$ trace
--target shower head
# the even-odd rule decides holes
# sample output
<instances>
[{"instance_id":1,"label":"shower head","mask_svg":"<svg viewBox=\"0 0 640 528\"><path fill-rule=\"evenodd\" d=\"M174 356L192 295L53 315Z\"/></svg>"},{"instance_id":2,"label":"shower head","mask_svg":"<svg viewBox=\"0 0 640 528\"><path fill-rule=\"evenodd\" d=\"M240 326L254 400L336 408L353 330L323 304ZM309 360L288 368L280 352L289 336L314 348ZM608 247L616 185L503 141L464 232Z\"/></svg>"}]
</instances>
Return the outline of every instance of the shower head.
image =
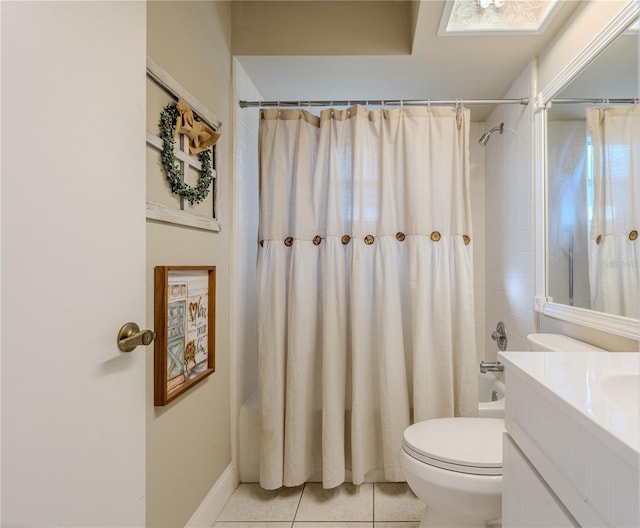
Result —
<instances>
[{"instance_id":1,"label":"shower head","mask_svg":"<svg viewBox=\"0 0 640 528\"><path fill-rule=\"evenodd\" d=\"M490 138L492 133L499 131L502 135L504 131L504 123L502 123L498 126L494 127L487 132L483 133L481 137L478 141L479 145L486 146Z\"/></svg>"}]
</instances>

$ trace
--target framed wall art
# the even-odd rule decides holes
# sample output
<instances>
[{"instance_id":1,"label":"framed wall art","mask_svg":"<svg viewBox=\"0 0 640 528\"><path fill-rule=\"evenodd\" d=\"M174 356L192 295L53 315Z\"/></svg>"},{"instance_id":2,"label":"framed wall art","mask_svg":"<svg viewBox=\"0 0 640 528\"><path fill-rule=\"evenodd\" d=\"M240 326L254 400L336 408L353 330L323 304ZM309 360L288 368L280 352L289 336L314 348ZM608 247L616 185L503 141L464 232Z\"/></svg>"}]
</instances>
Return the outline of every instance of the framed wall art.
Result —
<instances>
[{"instance_id":1,"label":"framed wall art","mask_svg":"<svg viewBox=\"0 0 640 528\"><path fill-rule=\"evenodd\" d=\"M154 274L154 313L156 337L154 351L154 405L164 406L203 380L215 371L215 284L216 270L215 266L156 266Z\"/></svg>"}]
</instances>

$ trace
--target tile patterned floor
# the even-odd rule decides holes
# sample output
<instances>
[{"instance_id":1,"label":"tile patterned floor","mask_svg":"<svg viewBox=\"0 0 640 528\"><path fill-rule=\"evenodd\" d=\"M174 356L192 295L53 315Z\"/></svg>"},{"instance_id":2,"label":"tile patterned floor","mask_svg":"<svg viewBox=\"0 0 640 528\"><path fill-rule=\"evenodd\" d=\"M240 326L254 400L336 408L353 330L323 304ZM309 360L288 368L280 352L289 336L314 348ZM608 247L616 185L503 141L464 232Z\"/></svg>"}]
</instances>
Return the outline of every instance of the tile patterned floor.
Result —
<instances>
[{"instance_id":1,"label":"tile patterned floor","mask_svg":"<svg viewBox=\"0 0 640 528\"><path fill-rule=\"evenodd\" d=\"M240 485L233 493L213 528L418 528L425 504L418 500L405 483L366 483L359 486L344 484L334 489L325 490L320 483L310 483L294 488L283 488L273 491L263 490L258 484L246 483Z\"/></svg>"}]
</instances>

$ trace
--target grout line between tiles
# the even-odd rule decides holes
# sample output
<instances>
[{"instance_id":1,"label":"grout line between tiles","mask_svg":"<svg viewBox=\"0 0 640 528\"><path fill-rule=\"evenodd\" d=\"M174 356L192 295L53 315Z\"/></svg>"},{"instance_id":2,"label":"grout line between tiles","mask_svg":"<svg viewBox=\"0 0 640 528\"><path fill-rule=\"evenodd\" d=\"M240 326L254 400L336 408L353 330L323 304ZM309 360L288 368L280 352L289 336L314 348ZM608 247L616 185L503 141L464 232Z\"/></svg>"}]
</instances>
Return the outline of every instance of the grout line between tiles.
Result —
<instances>
[{"instance_id":1,"label":"grout line between tiles","mask_svg":"<svg viewBox=\"0 0 640 528\"><path fill-rule=\"evenodd\" d=\"M375 510L376 490L376 483L374 482L372 486L372 527L375 527L375 520L376 522L375 514Z\"/></svg>"},{"instance_id":2,"label":"grout line between tiles","mask_svg":"<svg viewBox=\"0 0 640 528\"><path fill-rule=\"evenodd\" d=\"M293 526L297 518L303 495L307 485L306 481L303 485L299 498L291 525L291 528L293 528Z\"/></svg>"}]
</instances>

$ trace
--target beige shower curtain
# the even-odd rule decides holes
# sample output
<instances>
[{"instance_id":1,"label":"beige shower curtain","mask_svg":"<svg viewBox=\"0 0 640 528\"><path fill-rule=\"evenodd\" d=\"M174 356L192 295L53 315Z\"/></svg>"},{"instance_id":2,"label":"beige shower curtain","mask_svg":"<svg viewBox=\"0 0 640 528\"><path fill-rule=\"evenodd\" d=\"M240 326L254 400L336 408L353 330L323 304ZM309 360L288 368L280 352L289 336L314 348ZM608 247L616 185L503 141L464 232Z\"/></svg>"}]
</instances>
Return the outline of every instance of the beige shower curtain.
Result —
<instances>
[{"instance_id":1,"label":"beige shower curtain","mask_svg":"<svg viewBox=\"0 0 640 528\"><path fill-rule=\"evenodd\" d=\"M260 129L260 213L258 271L259 375L261 406L260 482L266 489L298 485L321 471L324 488L334 487L347 480L359 484L371 470L382 469L387 481L405 480L397 461L404 430L410 423L430 418L477 414L477 403L468 148L469 111L465 109L416 107L372 111L360 106L344 110L325 110L319 117L302 110L262 110Z\"/></svg>"}]
</instances>

